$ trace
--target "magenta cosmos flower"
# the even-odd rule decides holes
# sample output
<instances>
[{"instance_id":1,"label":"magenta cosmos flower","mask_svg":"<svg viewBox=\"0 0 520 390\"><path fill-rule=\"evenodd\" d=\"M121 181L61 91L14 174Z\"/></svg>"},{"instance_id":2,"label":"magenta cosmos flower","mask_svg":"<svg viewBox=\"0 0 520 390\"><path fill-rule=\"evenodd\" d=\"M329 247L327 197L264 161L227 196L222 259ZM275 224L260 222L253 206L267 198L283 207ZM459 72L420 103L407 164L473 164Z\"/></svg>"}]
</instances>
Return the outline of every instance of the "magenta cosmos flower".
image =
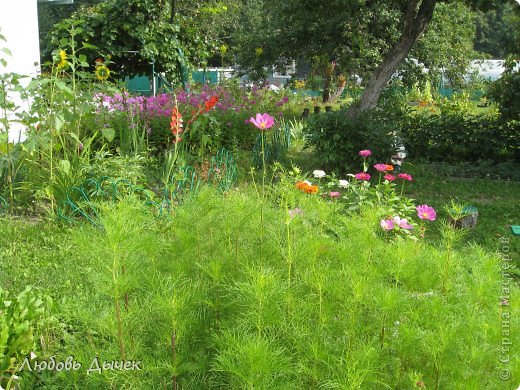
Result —
<instances>
[{"instance_id":1,"label":"magenta cosmos flower","mask_svg":"<svg viewBox=\"0 0 520 390\"><path fill-rule=\"evenodd\" d=\"M274 118L269 115L269 114L266 113L262 114L258 113L257 112L256 117L252 117L250 118L250 122L254 124L257 128L261 130L265 130L268 129L274 125Z\"/></svg>"},{"instance_id":2,"label":"magenta cosmos flower","mask_svg":"<svg viewBox=\"0 0 520 390\"><path fill-rule=\"evenodd\" d=\"M386 164L375 164L374 167L378 172L384 172L388 170L388 165Z\"/></svg>"},{"instance_id":3,"label":"magenta cosmos flower","mask_svg":"<svg viewBox=\"0 0 520 390\"><path fill-rule=\"evenodd\" d=\"M399 175L398 173L398 178L403 179L408 181L412 181L412 176L408 174L404 173L400 173Z\"/></svg>"},{"instance_id":4,"label":"magenta cosmos flower","mask_svg":"<svg viewBox=\"0 0 520 390\"><path fill-rule=\"evenodd\" d=\"M373 153L369 150L361 150L359 153L359 155L365 158L371 155Z\"/></svg>"},{"instance_id":5,"label":"magenta cosmos flower","mask_svg":"<svg viewBox=\"0 0 520 390\"><path fill-rule=\"evenodd\" d=\"M396 216L393 218L393 222L403 229L409 230L413 229L413 226L408 223L407 219L402 219L398 216Z\"/></svg>"},{"instance_id":6,"label":"magenta cosmos flower","mask_svg":"<svg viewBox=\"0 0 520 390\"><path fill-rule=\"evenodd\" d=\"M434 208L425 204L426 205L421 205L416 207L417 212L419 218L425 220L434 221L436 218L436 212Z\"/></svg>"},{"instance_id":7,"label":"magenta cosmos flower","mask_svg":"<svg viewBox=\"0 0 520 390\"><path fill-rule=\"evenodd\" d=\"M361 173L357 173L355 176L356 179L361 180L369 181L371 177L368 173L362 172Z\"/></svg>"},{"instance_id":8,"label":"magenta cosmos flower","mask_svg":"<svg viewBox=\"0 0 520 390\"><path fill-rule=\"evenodd\" d=\"M389 231L393 229L394 227L394 221L392 220L381 220L380 223L381 227L386 231Z\"/></svg>"},{"instance_id":9,"label":"magenta cosmos flower","mask_svg":"<svg viewBox=\"0 0 520 390\"><path fill-rule=\"evenodd\" d=\"M393 181L397 178L395 176L390 174L387 174L383 177L387 180L389 181Z\"/></svg>"}]
</instances>

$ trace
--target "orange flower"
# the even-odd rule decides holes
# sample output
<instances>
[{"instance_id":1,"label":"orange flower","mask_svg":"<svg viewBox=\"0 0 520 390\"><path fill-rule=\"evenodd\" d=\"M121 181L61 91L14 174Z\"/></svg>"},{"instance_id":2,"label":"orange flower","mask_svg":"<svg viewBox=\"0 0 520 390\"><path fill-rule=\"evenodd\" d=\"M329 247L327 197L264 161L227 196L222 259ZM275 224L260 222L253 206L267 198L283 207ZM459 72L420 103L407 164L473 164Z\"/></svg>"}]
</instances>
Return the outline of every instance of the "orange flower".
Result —
<instances>
[{"instance_id":1,"label":"orange flower","mask_svg":"<svg viewBox=\"0 0 520 390\"><path fill-rule=\"evenodd\" d=\"M300 181L295 184L295 187L303 192L310 194L313 194L318 192L319 188L317 185L312 185L309 183L304 181Z\"/></svg>"},{"instance_id":2,"label":"orange flower","mask_svg":"<svg viewBox=\"0 0 520 390\"><path fill-rule=\"evenodd\" d=\"M393 171L394 169L393 165L386 165L386 171Z\"/></svg>"},{"instance_id":3,"label":"orange flower","mask_svg":"<svg viewBox=\"0 0 520 390\"><path fill-rule=\"evenodd\" d=\"M174 106L172 110L171 120L170 123L170 127L171 131L174 136L174 138L173 142L176 143L180 142L182 140L181 135L183 131L182 115L181 114L178 110L177 106Z\"/></svg>"},{"instance_id":4,"label":"orange flower","mask_svg":"<svg viewBox=\"0 0 520 390\"><path fill-rule=\"evenodd\" d=\"M310 185L305 188L305 192L309 194L313 194L318 192L319 188L318 186L314 185Z\"/></svg>"},{"instance_id":5,"label":"orange flower","mask_svg":"<svg viewBox=\"0 0 520 390\"><path fill-rule=\"evenodd\" d=\"M219 99L217 95L213 95L209 100L205 102L205 111L208 112L216 105Z\"/></svg>"},{"instance_id":6,"label":"orange flower","mask_svg":"<svg viewBox=\"0 0 520 390\"><path fill-rule=\"evenodd\" d=\"M302 181L300 181L295 184L296 188L300 189L298 190L304 190L307 186L308 188L308 184Z\"/></svg>"}]
</instances>

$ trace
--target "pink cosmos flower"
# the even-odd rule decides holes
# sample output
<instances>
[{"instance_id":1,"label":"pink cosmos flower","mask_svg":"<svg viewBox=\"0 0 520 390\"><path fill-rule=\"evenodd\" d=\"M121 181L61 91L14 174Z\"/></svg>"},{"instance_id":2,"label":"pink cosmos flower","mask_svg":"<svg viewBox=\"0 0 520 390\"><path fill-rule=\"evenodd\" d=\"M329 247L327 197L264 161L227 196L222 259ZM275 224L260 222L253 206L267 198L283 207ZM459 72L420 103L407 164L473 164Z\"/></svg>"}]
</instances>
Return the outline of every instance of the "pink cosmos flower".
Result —
<instances>
[{"instance_id":1,"label":"pink cosmos flower","mask_svg":"<svg viewBox=\"0 0 520 390\"><path fill-rule=\"evenodd\" d=\"M254 124L258 129L262 130L266 130L273 126L274 124L274 118L269 115L269 114L265 113L263 114L257 113L256 117L252 117L250 118L250 122Z\"/></svg>"},{"instance_id":2,"label":"pink cosmos flower","mask_svg":"<svg viewBox=\"0 0 520 390\"><path fill-rule=\"evenodd\" d=\"M436 212L434 208L425 204L426 205L421 205L416 207L417 212L419 218L425 220L434 221L436 218Z\"/></svg>"},{"instance_id":3,"label":"pink cosmos flower","mask_svg":"<svg viewBox=\"0 0 520 390\"><path fill-rule=\"evenodd\" d=\"M403 229L409 230L413 229L413 226L408 223L407 219L402 219L398 216L396 216L393 218L393 222Z\"/></svg>"},{"instance_id":4,"label":"pink cosmos flower","mask_svg":"<svg viewBox=\"0 0 520 390\"><path fill-rule=\"evenodd\" d=\"M329 193L329 197L334 198L339 198L341 194L339 193L341 192L333 191Z\"/></svg>"},{"instance_id":5,"label":"pink cosmos flower","mask_svg":"<svg viewBox=\"0 0 520 390\"><path fill-rule=\"evenodd\" d=\"M387 174L383 177L387 180L389 181L393 181L397 178L395 176L390 174Z\"/></svg>"},{"instance_id":6,"label":"pink cosmos flower","mask_svg":"<svg viewBox=\"0 0 520 390\"><path fill-rule=\"evenodd\" d=\"M381 220L380 223L381 227L386 231L389 231L393 229L394 227L394 221L390 220Z\"/></svg>"},{"instance_id":7,"label":"pink cosmos flower","mask_svg":"<svg viewBox=\"0 0 520 390\"><path fill-rule=\"evenodd\" d=\"M294 209L288 210L289 215L292 220L294 218L298 215L302 215L303 213L303 212L300 208L296 208Z\"/></svg>"},{"instance_id":8,"label":"pink cosmos flower","mask_svg":"<svg viewBox=\"0 0 520 390\"><path fill-rule=\"evenodd\" d=\"M383 172L387 171L387 166L388 168L387 164L375 164L374 167L378 172Z\"/></svg>"},{"instance_id":9,"label":"pink cosmos flower","mask_svg":"<svg viewBox=\"0 0 520 390\"><path fill-rule=\"evenodd\" d=\"M359 153L359 155L365 158L371 155L373 153L369 150L361 150Z\"/></svg>"},{"instance_id":10,"label":"pink cosmos flower","mask_svg":"<svg viewBox=\"0 0 520 390\"><path fill-rule=\"evenodd\" d=\"M362 172L361 173L357 173L355 176L356 179L360 180L369 181L371 177L368 173Z\"/></svg>"},{"instance_id":11,"label":"pink cosmos flower","mask_svg":"<svg viewBox=\"0 0 520 390\"><path fill-rule=\"evenodd\" d=\"M412 181L412 176L408 174L404 173L400 173L399 175L398 173L398 178L403 179L408 181Z\"/></svg>"}]
</instances>

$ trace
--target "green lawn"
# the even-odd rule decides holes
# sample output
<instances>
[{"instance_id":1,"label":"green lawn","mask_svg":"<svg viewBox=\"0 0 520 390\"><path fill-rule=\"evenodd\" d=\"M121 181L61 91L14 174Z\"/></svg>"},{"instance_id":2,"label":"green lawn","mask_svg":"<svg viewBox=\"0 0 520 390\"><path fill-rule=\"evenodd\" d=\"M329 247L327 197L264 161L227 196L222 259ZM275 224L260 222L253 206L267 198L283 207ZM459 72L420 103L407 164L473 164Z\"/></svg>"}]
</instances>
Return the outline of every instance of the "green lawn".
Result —
<instances>
[{"instance_id":1,"label":"green lawn","mask_svg":"<svg viewBox=\"0 0 520 390\"><path fill-rule=\"evenodd\" d=\"M518 201L520 192L520 182L516 181L478 179L450 177L438 174L426 164L415 165L407 163L402 169L410 172L414 178L414 182L409 188L409 196L415 199L418 204L426 203L441 211L440 216L446 218L447 214L443 208L453 200L459 203L470 204L478 208L479 212L477 227L466 237L492 251L500 250L501 245L499 241L500 236L509 238L513 255L520 253L520 237L512 235L510 225L520 224L520 202Z\"/></svg>"}]
</instances>

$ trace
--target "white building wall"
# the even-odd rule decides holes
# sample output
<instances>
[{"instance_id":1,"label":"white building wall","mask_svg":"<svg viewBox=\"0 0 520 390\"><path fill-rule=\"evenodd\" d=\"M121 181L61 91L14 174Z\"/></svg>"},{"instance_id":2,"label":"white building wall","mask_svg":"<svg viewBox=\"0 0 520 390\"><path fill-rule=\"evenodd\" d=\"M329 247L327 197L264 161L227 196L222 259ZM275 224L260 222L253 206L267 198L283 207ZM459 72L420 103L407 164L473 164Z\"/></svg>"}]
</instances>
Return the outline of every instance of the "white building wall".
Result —
<instances>
[{"instance_id":1,"label":"white building wall","mask_svg":"<svg viewBox=\"0 0 520 390\"><path fill-rule=\"evenodd\" d=\"M0 32L7 40L7 42L0 42L0 47L7 47L11 52L12 56L2 55L7 61L7 68L0 66L0 72L16 73L29 76L23 79L22 84L27 85L32 77L36 76L39 72L40 53L39 48L39 38L37 4L37 0L0 0ZM10 140L17 141L24 138L22 125L13 122L10 128ZM28 110L28 103L20 100L19 96L10 96L21 107L20 110ZM12 118L14 119L13 113L11 113Z\"/></svg>"}]
</instances>

